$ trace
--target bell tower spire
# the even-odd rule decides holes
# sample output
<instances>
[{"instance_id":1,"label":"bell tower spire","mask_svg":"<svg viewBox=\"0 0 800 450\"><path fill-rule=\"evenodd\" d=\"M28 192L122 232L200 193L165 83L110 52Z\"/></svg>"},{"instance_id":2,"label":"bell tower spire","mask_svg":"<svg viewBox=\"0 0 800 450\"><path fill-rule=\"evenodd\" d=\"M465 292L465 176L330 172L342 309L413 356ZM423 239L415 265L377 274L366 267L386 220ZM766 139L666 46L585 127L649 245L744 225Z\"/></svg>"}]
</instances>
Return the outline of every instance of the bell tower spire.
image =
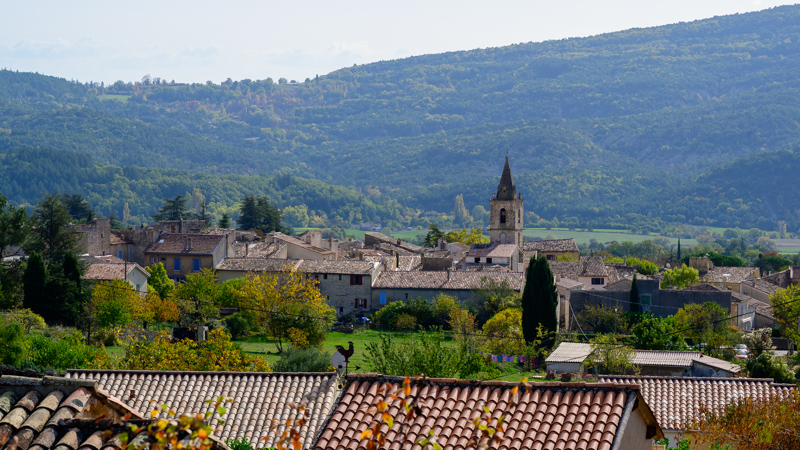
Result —
<instances>
[{"instance_id":1,"label":"bell tower spire","mask_svg":"<svg viewBox=\"0 0 800 450\"><path fill-rule=\"evenodd\" d=\"M492 243L513 244L522 245L523 239L523 205L524 201L516 190L507 155L504 167L494 198L490 200L490 239Z\"/></svg>"}]
</instances>

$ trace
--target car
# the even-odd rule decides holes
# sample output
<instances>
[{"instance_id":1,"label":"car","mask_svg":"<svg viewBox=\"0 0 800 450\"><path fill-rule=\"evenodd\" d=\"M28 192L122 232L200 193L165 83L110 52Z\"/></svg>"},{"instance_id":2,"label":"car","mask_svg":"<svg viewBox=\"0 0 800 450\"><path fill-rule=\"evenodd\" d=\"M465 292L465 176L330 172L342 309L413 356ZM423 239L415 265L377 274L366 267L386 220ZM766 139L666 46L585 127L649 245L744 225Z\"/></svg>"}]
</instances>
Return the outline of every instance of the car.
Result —
<instances>
[{"instance_id":1,"label":"car","mask_svg":"<svg viewBox=\"0 0 800 450\"><path fill-rule=\"evenodd\" d=\"M736 348L735 352L735 357L738 359L746 359L750 356L748 353L747 348Z\"/></svg>"},{"instance_id":2,"label":"car","mask_svg":"<svg viewBox=\"0 0 800 450\"><path fill-rule=\"evenodd\" d=\"M359 317L355 319L357 320L356 321L360 323L370 323L370 319L366 317Z\"/></svg>"}]
</instances>

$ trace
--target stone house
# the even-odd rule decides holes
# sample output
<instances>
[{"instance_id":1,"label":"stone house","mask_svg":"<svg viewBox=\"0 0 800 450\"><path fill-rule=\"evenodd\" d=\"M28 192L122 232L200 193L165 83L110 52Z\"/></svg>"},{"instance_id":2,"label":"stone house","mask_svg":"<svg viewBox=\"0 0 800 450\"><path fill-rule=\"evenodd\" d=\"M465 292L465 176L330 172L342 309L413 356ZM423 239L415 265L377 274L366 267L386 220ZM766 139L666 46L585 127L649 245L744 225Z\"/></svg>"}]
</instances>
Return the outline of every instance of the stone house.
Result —
<instances>
[{"instance_id":1,"label":"stone house","mask_svg":"<svg viewBox=\"0 0 800 450\"><path fill-rule=\"evenodd\" d=\"M233 254L233 234L218 235L214 234L176 234L162 233L154 242L145 248L144 253L148 265L163 263L170 279L183 280L189 273L197 273L204 269L215 269L228 255Z\"/></svg>"},{"instance_id":2,"label":"stone house","mask_svg":"<svg viewBox=\"0 0 800 450\"><path fill-rule=\"evenodd\" d=\"M473 244L470 248L465 258L465 266L496 265L508 268L513 271L521 271L522 263L521 265L522 253L516 244L506 244L493 243L489 244Z\"/></svg>"},{"instance_id":3,"label":"stone house","mask_svg":"<svg viewBox=\"0 0 800 450\"><path fill-rule=\"evenodd\" d=\"M573 238L563 239L528 241L523 242L522 247L526 260L530 260L531 257L539 256L544 257L549 261L555 261L560 256L567 254L571 255L577 260L579 257L579 249Z\"/></svg>"},{"instance_id":4,"label":"stone house","mask_svg":"<svg viewBox=\"0 0 800 450\"><path fill-rule=\"evenodd\" d=\"M524 285L524 274L519 272L501 271L423 271L398 272L381 272L373 285L372 294L371 310L376 311L392 301L405 301L418 297L422 297L431 301L440 294L452 295L462 302L473 297L474 291L486 285L485 280L508 283L509 287L515 291L522 292Z\"/></svg>"},{"instance_id":5,"label":"stone house","mask_svg":"<svg viewBox=\"0 0 800 450\"><path fill-rule=\"evenodd\" d=\"M82 257L81 260L89 264L82 278L91 282L97 282L114 280L116 279L125 281L141 295L147 295L147 282L150 275L146 270L136 263L132 262L127 262L113 256L107 255L108 256L88 257Z\"/></svg>"},{"instance_id":6,"label":"stone house","mask_svg":"<svg viewBox=\"0 0 800 450\"><path fill-rule=\"evenodd\" d=\"M338 258L338 242L327 241L335 248L333 250L319 246L326 240L314 240L315 234L305 234L305 240L278 232L272 232L265 235L264 242L284 245L286 249L286 259L293 259L320 260L333 260ZM312 244L311 242L318 244L316 245Z\"/></svg>"}]
</instances>

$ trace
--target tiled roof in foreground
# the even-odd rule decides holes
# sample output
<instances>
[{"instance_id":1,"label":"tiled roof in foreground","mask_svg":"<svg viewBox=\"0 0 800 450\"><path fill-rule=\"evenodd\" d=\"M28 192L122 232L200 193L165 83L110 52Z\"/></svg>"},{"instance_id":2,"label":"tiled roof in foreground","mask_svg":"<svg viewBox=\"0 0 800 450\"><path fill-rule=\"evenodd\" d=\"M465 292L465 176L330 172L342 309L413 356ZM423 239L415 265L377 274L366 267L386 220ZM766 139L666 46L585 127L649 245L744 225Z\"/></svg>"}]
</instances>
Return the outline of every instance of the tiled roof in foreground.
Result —
<instances>
[{"instance_id":1,"label":"tiled roof in foreground","mask_svg":"<svg viewBox=\"0 0 800 450\"><path fill-rule=\"evenodd\" d=\"M797 386L773 383L773 379L673 377L619 376L601 376L599 382L630 384L640 386L642 395L663 429L678 430L700 418L700 410L702 405L714 412L721 412L727 404L734 400L746 399L763 400L774 395L785 396Z\"/></svg>"},{"instance_id":2,"label":"tiled roof in foreground","mask_svg":"<svg viewBox=\"0 0 800 450\"><path fill-rule=\"evenodd\" d=\"M120 450L126 447L120 438L121 433L131 433L125 423L145 426L150 422L128 406L98 388L96 382L87 380L75 380L57 377L31 378L5 375L0 378L0 445L7 449L30 450L56 449L61 450ZM130 436L130 443L136 448L147 449L151 440L145 432ZM212 438L212 448L219 450L228 448L216 438Z\"/></svg>"},{"instance_id":3,"label":"tiled roof in foreground","mask_svg":"<svg viewBox=\"0 0 800 450\"><path fill-rule=\"evenodd\" d=\"M398 419L390 431L384 423L381 428L386 434L385 449L420 448L416 443L433 431L437 443L444 449L463 449L476 446L469 441L476 434L473 419L484 404L492 413L492 417L506 416L500 442L490 447L500 450L517 449L591 449L608 450L619 444L617 438L625 434L617 430L626 426L634 404L645 419L649 429L637 437L643 440L663 436L636 386L605 383L545 383L531 384L529 389L519 388L517 395L512 392L519 383L446 379L428 379L411 382L410 396L415 398L418 413L412 422L399 424L403 419ZM314 448L322 450L364 449L366 442L361 440L361 433L370 427L378 413L374 405L385 398L390 405L388 412L394 417L402 417L401 406L389 397L388 392L398 390L401 398L404 378L367 374L349 376L347 386L336 409L315 442Z\"/></svg>"},{"instance_id":4,"label":"tiled roof in foreground","mask_svg":"<svg viewBox=\"0 0 800 450\"><path fill-rule=\"evenodd\" d=\"M308 415L299 431L305 449L309 446L313 437L330 411L335 395L336 377L335 373L271 373L223 372L126 371L104 370L69 370L66 376L70 378L97 380L100 386L121 399L143 414L149 413L153 408L150 399L157 404L167 404L178 413L203 413L214 409L206 401L221 396L232 398L234 403L228 405L224 425L219 425L216 415L212 424L217 430L217 435L223 439L246 438L253 447L271 447L284 430L284 425L287 419L301 418L291 404L305 404ZM259 439L269 436L273 438L265 441Z\"/></svg>"}]
</instances>

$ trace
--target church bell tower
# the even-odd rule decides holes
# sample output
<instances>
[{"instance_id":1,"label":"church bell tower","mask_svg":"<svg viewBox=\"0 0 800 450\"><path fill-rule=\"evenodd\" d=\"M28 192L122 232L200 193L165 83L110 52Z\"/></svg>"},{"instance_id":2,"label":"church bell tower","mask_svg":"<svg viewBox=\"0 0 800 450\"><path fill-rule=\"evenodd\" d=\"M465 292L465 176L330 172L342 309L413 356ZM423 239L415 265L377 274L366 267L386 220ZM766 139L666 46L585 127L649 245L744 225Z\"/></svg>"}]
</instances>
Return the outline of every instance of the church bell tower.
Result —
<instances>
[{"instance_id":1,"label":"church bell tower","mask_svg":"<svg viewBox=\"0 0 800 450\"><path fill-rule=\"evenodd\" d=\"M507 156L506 156L504 169L494 198L490 200L490 239L492 243L523 245L523 205L524 201L516 191Z\"/></svg>"}]
</instances>

